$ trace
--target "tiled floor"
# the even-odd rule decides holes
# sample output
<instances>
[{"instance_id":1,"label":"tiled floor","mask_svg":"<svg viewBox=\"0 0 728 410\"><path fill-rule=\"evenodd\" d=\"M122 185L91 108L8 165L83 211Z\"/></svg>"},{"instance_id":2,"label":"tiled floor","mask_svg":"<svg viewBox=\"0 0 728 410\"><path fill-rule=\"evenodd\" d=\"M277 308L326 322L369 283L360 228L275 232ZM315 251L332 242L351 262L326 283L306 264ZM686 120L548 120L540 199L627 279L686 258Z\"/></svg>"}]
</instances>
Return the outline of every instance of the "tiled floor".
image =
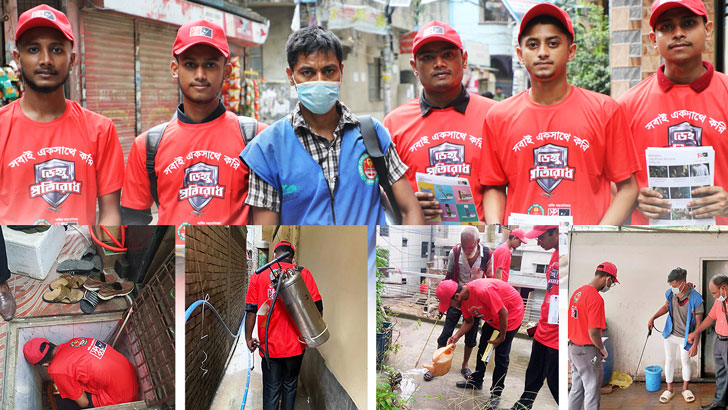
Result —
<instances>
[{"instance_id":1,"label":"tiled floor","mask_svg":"<svg viewBox=\"0 0 728 410\"><path fill-rule=\"evenodd\" d=\"M33 317L63 315L83 315L79 304L73 304L69 305L56 303L46 303L41 297L49 288L49 284L61 275L55 270L57 264L65 260L79 258L91 242L88 232L88 227L79 226L77 230L70 226L66 232L66 242L59 255L57 261L46 278L42 280L33 279L27 276L12 274L8 284L15 297L17 306L15 317ZM123 310L129 306L125 298L114 298L108 301L101 301L95 312L103 312ZM7 323L0 318L0 381L5 373L5 349L7 341ZM0 400L2 397L3 384L0 383Z\"/></svg>"},{"instance_id":2,"label":"tiled floor","mask_svg":"<svg viewBox=\"0 0 728 410\"><path fill-rule=\"evenodd\" d=\"M711 404L716 386L714 383L690 383L690 389L696 397L695 402L687 404L681 396L682 388L682 383L675 383L675 395L671 401L667 404L663 404L659 403L659 397L666 388L666 384L663 383L660 390L656 392L647 392L644 382L636 382L626 389L615 388L614 392L609 394L602 394L600 410L648 410L655 409L667 410L678 409L698 409L703 405Z\"/></svg>"}]
</instances>

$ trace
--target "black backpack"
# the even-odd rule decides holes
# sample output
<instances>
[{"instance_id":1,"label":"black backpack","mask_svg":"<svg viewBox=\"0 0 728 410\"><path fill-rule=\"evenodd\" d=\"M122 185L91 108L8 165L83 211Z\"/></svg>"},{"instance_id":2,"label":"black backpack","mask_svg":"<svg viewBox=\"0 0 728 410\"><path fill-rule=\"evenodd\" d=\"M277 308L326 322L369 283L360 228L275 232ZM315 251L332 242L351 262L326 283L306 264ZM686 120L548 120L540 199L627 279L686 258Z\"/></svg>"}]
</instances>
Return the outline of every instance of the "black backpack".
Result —
<instances>
[{"instance_id":1,"label":"black backpack","mask_svg":"<svg viewBox=\"0 0 728 410\"><path fill-rule=\"evenodd\" d=\"M401 213L392 190L392 186L389 182L388 171L379 139L376 132L371 116L368 115L356 116L360 123L360 129L367 152L371 159L379 177L379 183L385 194L391 208L391 212L390 216L396 225L401 225L402 221ZM385 201L385 209L387 208Z\"/></svg>"},{"instance_id":2,"label":"black backpack","mask_svg":"<svg viewBox=\"0 0 728 410\"><path fill-rule=\"evenodd\" d=\"M157 189L157 176L155 172L155 159L158 148L165 130L169 123L167 122L153 127L147 132L146 143L146 168L150 184L150 188L151 194L156 204L159 205ZM257 134L257 120L244 116L238 116L239 125L242 138L246 146Z\"/></svg>"}]
</instances>

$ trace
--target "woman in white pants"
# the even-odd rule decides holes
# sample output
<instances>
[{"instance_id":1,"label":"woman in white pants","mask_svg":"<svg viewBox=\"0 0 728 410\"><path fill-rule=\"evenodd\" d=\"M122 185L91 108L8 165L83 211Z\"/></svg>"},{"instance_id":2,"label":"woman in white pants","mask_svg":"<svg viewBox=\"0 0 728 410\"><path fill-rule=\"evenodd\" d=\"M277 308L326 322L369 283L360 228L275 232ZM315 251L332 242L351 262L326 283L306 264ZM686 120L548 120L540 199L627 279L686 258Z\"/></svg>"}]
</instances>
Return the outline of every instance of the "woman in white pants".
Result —
<instances>
[{"instance_id":1,"label":"woman in white pants","mask_svg":"<svg viewBox=\"0 0 728 410\"><path fill-rule=\"evenodd\" d=\"M665 292L666 303L648 320L648 330L652 329L656 318L668 314L663 332L665 355L665 370L667 389L661 395L659 399L660 403L668 403L674 396L673 380L674 376L674 365L679 355L682 368L683 390L682 395L685 402L689 403L695 401L695 396L689 389L689 384L691 377L691 369L690 360L697 352L697 343L693 344L688 343L687 335L699 326L704 314L703 297L686 280L687 270L677 267L668 274L668 281L671 287Z\"/></svg>"}]
</instances>

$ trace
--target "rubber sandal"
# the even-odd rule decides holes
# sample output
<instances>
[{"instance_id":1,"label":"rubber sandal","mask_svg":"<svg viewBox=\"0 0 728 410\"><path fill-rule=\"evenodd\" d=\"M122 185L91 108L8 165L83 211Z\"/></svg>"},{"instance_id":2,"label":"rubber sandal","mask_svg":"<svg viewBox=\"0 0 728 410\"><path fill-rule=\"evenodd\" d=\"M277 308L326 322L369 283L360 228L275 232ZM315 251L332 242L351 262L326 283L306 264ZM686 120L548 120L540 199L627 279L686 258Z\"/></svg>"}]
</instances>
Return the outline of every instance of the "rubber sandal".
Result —
<instances>
[{"instance_id":1,"label":"rubber sandal","mask_svg":"<svg viewBox=\"0 0 728 410\"><path fill-rule=\"evenodd\" d=\"M468 368L462 368L460 372L462 376L466 379L467 379L472 375L472 371Z\"/></svg>"},{"instance_id":2,"label":"rubber sandal","mask_svg":"<svg viewBox=\"0 0 728 410\"><path fill-rule=\"evenodd\" d=\"M430 381L434 379L434 375L433 375L430 370L426 371L423 377L425 381Z\"/></svg>"},{"instance_id":3,"label":"rubber sandal","mask_svg":"<svg viewBox=\"0 0 728 410\"><path fill-rule=\"evenodd\" d=\"M88 290L84 292L84 295L80 302L80 307L83 313L88 314L93 313L99 302L98 293L95 291L90 291Z\"/></svg>"},{"instance_id":4,"label":"rubber sandal","mask_svg":"<svg viewBox=\"0 0 728 410\"><path fill-rule=\"evenodd\" d=\"M97 273L103 272L103 264L100 256L96 255L91 260L94 265L93 271Z\"/></svg>"},{"instance_id":5,"label":"rubber sandal","mask_svg":"<svg viewBox=\"0 0 728 410\"><path fill-rule=\"evenodd\" d=\"M70 289L67 287L62 287L54 290L45 292L42 297L45 302L50 303L74 304L79 302L83 296L83 292L79 290L75 289Z\"/></svg>"},{"instance_id":6,"label":"rubber sandal","mask_svg":"<svg viewBox=\"0 0 728 410\"><path fill-rule=\"evenodd\" d=\"M682 393L682 395L686 403L690 403L695 401L695 397L693 393L688 389L689 390L684 390Z\"/></svg>"},{"instance_id":7,"label":"rubber sandal","mask_svg":"<svg viewBox=\"0 0 728 410\"><path fill-rule=\"evenodd\" d=\"M89 274L94 268L94 264L92 261L78 260L67 260L62 262L58 265L57 270L60 273L68 273L72 272Z\"/></svg>"},{"instance_id":8,"label":"rubber sandal","mask_svg":"<svg viewBox=\"0 0 728 410\"><path fill-rule=\"evenodd\" d=\"M670 390L665 390L660 397L659 400L660 403L665 404L669 402L673 398L674 394L675 393L668 391Z\"/></svg>"}]
</instances>

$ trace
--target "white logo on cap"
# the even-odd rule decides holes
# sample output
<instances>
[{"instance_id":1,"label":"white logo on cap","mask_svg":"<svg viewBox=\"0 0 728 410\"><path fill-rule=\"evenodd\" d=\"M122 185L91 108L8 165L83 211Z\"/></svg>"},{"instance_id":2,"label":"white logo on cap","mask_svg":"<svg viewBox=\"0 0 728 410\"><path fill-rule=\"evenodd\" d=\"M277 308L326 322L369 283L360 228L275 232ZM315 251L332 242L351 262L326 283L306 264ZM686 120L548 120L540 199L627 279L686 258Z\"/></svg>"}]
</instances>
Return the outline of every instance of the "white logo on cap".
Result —
<instances>
[{"instance_id":1,"label":"white logo on cap","mask_svg":"<svg viewBox=\"0 0 728 410\"><path fill-rule=\"evenodd\" d=\"M213 38L213 29L205 26L194 26L190 28L190 37L200 36L204 37Z\"/></svg>"},{"instance_id":2,"label":"white logo on cap","mask_svg":"<svg viewBox=\"0 0 728 410\"><path fill-rule=\"evenodd\" d=\"M441 26L431 26L424 30L423 35L423 37L429 36L431 35L444 34L444 28Z\"/></svg>"},{"instance_id":3,"label":"white logo on cap","mask_svg":"<svg viewBox=\"0 0 728 410\"><path fill-rule=\"evenodd\" d=\"M51 11L47 10L37 10L32 12L31 17L32 18L36 18L40 17L50 19L48 20L56 21L56 17L55 16Z\"/></svg>"}]
</instances>

